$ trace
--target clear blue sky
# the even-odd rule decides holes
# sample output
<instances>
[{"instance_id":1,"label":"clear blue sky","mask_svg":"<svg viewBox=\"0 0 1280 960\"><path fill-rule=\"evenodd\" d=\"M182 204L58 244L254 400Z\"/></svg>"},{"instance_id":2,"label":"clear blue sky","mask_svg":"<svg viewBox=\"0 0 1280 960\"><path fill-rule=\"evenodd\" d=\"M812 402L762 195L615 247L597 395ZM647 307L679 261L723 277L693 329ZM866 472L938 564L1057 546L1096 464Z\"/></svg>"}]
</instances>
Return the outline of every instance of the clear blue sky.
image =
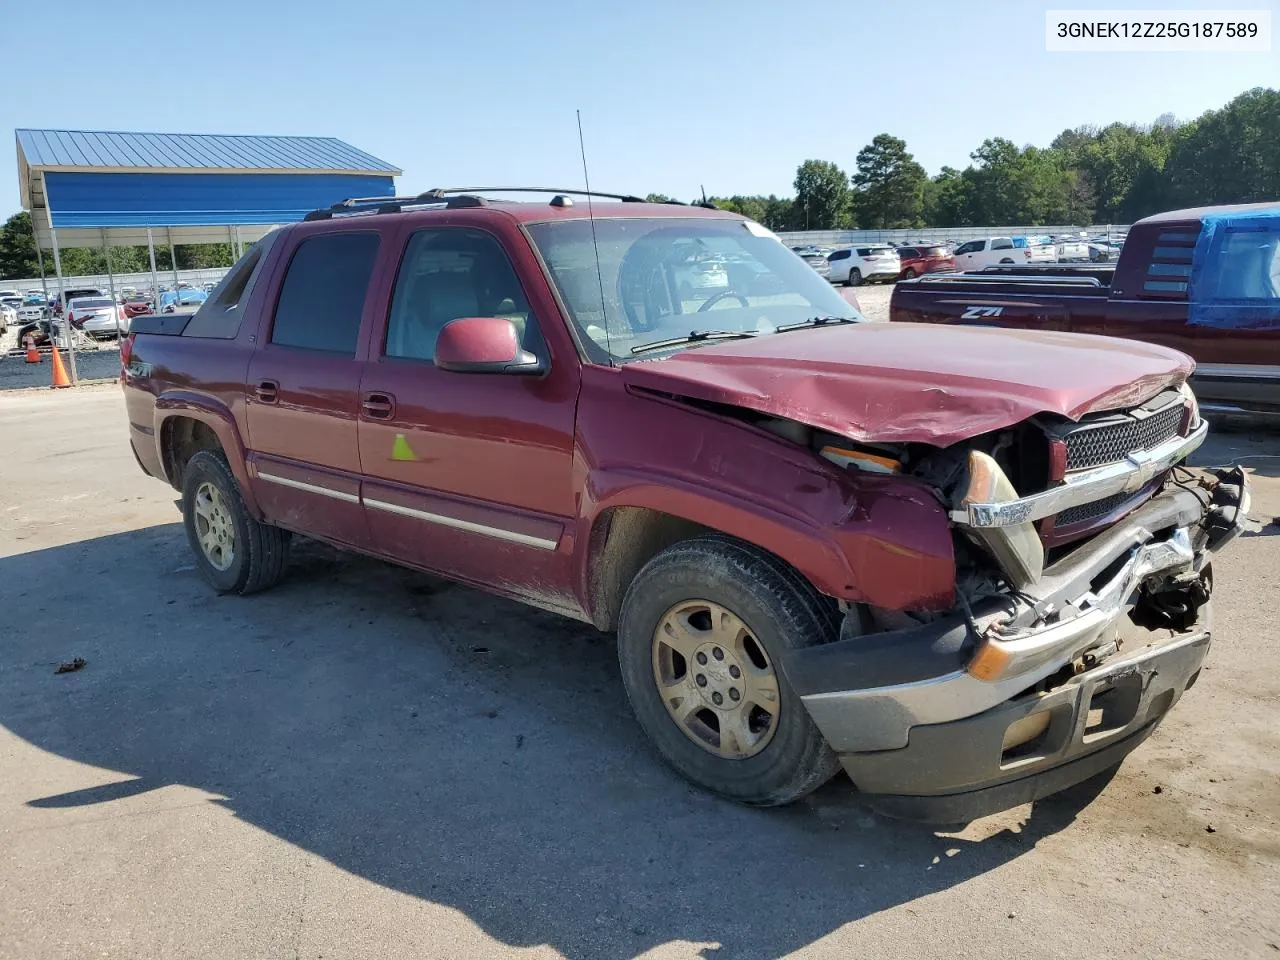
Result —
<instances>
[{"instance_id":1,"label":"clear blue sky","mask_svg":"<svg viewBox=\"0 0 1280 960\"><path fill-rule=\"evenodd\" d=\"M1280 86L1280 43L1268 54L1067 54L1045 52L1045 9L1213 7L1212 1L1079 3L1068 0L915 0L797 3L780 0L659 0L572 2L369 0L225 0L203 3L71 0L42 4L7 0L1 24L0 131L21 127L337 136L404 169L402 192L442 185L521 183L573 186L582 183L573 110L582 112L593 185L600 189L666 193L689 200L704 183L708 193L789 193L796 166L806 158L829 159L851 170L858 150L879 132L899 135L931 174L943 165L965 166L970 151L989 135L1044 145L1063 128L1115 120L1149 122L1165 111L1190 119L1254 86ZM18 209L15 149L0 151L0 218ZM1241 0L1220 5L1269 9L1280 32L1280 0Z\"/></svg>"}]
</instances>

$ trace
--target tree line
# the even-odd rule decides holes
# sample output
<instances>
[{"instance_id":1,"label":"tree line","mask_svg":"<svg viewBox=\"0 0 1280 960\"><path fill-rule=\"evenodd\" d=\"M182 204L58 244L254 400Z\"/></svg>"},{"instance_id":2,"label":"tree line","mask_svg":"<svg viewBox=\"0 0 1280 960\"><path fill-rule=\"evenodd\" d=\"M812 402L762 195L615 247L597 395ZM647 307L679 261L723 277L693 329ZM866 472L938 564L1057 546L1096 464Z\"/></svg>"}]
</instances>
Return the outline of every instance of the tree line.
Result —
<instances>
[{"instance_id":1,"label":"tree line","mask_svg":"<svg viewBox=\"0 0 1280 960\"><path fill-rule=\"evenodd\" d=\"M962 170L945 166L931 178L898 137L880 133L856 155L851 175L832 161L807 160L797 168L793 196L726 196L708 198L718 207L739 212L774 230L862 229L1055 224L1128 223L1157 212L1202 205L1280 200L1280 90L1255 88L1195 120L1184 123L1167 114L1146 125L1117 123L1064 130L1047 147L1019 146L1004 138L988 138L970 154L971 163Z\"/></svg>"},{"instance_id":2,"label":"tree line","mask_svg":"<svg viewBox=\"0 0 1280 960\"><path fill-rule=\"evenodd\" d=\"M971 163L962 170L946 166L931 178L899 138L882 132L856 154L851 175L834 162L814 159L800 163L794 182L795 196L714 196L707 198L718 207L741 213L774 230L860 229L1055 224L1128 223L1154 213L1188 206L1280 200L1280 91L1258 87L1188 123L1167 114L1146 125L1120 123L1064 130L1047 147L1019 146L1004 138L988 138L970 154ZM0 230L0 279L39 275L29 213L12 216ZM179 245L176 252L179 269L230 265L230 244ZM105 274L106 258L100 249L62 250L64 275ZM112 268L117 274L150 270L146 247L112 247ZM155 249L158 270L171 270L168 246ZM669 200L666 196L651 193L649 200Z\"/></svg>"}]
</instances>

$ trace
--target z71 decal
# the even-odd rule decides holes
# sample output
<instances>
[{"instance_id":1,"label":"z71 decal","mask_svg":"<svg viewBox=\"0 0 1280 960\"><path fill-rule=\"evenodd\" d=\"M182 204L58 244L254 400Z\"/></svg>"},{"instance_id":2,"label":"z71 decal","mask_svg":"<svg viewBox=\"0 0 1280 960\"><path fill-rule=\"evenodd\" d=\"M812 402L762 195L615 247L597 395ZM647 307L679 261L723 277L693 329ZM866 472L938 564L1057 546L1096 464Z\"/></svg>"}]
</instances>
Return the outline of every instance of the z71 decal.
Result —
<instances>
[{"instance_id":1,"label":"z71 decal","mask_svg":"<svg viewBox=\"0 0 1280 960\"><path fill-rule=\"evenodd\" d=\"M978 319L1000 317L1003 311L1003 307L997 306L968 306L961 315L959 319L967 319L971 320Z\"/></svg>"}]
</instances>

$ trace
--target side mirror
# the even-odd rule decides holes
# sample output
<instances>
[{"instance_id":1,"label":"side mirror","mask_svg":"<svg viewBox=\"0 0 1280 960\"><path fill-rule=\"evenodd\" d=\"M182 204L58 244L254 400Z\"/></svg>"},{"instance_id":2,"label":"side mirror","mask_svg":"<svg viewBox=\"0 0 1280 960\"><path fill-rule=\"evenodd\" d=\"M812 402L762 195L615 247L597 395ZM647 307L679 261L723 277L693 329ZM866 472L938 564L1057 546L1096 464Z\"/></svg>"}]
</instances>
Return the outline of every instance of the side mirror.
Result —
<instances>
[{"instance_id":1,"label":"side mirror","mask_svg":"<svg viewBox=\"0 0 1280 960\"><path fill-rule=\"evenodd\" d=\"M445 325L438 336L435 347L434 362L438 368L452 372L512 374L537 376L546 372L546 364L533 354L520 348L519 335L513 321L500 317L466 317L453 320Z\"/></svg>"}]
</instances>

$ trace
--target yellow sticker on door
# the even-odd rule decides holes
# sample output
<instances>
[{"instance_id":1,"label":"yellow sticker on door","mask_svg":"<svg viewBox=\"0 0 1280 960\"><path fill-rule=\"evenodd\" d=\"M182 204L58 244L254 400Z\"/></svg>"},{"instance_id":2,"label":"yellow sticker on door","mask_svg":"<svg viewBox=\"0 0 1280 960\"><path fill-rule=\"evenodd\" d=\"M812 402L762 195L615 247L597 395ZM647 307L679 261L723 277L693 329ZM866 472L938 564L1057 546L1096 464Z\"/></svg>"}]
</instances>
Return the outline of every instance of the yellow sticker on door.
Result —
<instances>
[{"instance_id":1,"label":"yellow sticker on door","mask_svg":"<svg viewBox=\"0 0 1280 960\"><path fill-rule=\"evenodd\" d=\"M394 461L416 461L418 458L408 442L404 434L396 434L392 449L391 458Z\"/></svg>"}]
</instances>

